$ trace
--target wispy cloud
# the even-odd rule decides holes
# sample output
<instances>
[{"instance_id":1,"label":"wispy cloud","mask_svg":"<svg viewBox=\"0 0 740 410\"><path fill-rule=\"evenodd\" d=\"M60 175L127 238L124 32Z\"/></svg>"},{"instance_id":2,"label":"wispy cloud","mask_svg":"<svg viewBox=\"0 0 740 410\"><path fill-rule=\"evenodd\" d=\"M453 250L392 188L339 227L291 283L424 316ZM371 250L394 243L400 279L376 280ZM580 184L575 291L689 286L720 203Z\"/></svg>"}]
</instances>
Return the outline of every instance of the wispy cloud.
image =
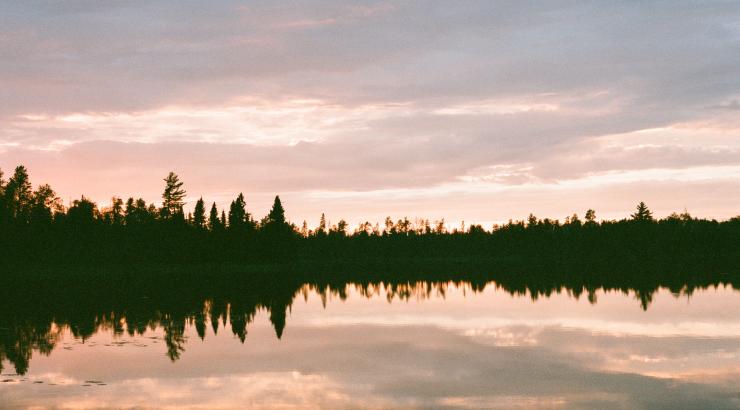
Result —
<instances>
[{"instance_id":1,"label":"wispy cloud","mask_svg":"<svg viewBox=\"0 0 740 410\"><path fill-rule=\"evenodd\" d=\"M212 175L210 186L194 176L189 179L204 195L235 191L302 192L308 198L318 192L405 192L407 207L423 214L433 211L422 197L408 198L424 190L433 192L450 207L459 191L485 184L490 192L513 187L548 190L590 180L616 185L639 183L647 192L668 180L694 187L722 203L718 193L708 193L708 183L738 184L735 175L722 173L737 164L740 118L738 112L740 45L736 22L740 7L734 3L656 2L598 5L553 2L539 5L465 2L372 2L357 6L328 0L289 7L266 1L245 5L229 1L177 4L163 0L105 5L86 2L4 4L0 18L0 167L29 163L32 173L70 196L81 190L96 199L111 196L110 187L132 177L156 180L164 169L174 169L185 175ZM75 177L77 168L94 173L93 165L110 169L104 187ZM466 218L486 221L506 217L498 212L475 209ZM720 218L731 212L706 202L695 211ZM596 203L609 202L586 192L594 187L581 184L582 193ZM86 185L71 191L71 181Z\"/></svg>"}]
</instances>

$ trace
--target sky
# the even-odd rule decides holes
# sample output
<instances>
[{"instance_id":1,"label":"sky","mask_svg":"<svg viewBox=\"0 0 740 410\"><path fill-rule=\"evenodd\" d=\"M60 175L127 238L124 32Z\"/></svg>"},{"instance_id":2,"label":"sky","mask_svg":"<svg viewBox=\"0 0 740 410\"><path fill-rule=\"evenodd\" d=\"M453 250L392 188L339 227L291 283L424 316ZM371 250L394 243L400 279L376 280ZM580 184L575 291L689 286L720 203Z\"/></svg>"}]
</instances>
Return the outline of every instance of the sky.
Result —
<instances>
[{"instance_id":1,"label":"sky","mask_svg":"<svg viewBox=\"0 0 740 410\"><path fill-rule=\"evenodd\" d=\"M174 170L186 184L189 208L199 198L224 206L243 191L249 211L259 218L266 214L276 193L280 195L290 220L316 224L323 211L330 221L381 221L387 216L489 224L535 215L559 219L594 208L599 219L624 219L643 200L660 216L684 209L697 216L724 219L740 214L740 3L727 1L549 2L445 1L151 1L0 1L0 168L8 175L18 163L27 166L34 184L50 183L65 203L84 194L106 207L112 196L138 196L159 203L166 173Z\"/></svg>"}]
</instances>

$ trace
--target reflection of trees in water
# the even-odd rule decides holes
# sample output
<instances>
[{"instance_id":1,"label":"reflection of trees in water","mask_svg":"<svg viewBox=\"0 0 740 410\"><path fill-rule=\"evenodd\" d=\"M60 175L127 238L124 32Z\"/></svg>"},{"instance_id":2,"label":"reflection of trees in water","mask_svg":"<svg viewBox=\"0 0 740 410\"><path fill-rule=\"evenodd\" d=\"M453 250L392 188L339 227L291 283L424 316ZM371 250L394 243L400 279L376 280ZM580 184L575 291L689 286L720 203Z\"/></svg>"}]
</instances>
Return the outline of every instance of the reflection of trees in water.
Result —
<instances>
[{"instance_id":1,"label":"reflection of trees in water","mask_svg":"<svg viewBox=\"0 0 740 410\"><path fill-rule=\"evenodd\" d=\"M60 339L62 334L63 328L53 323L35 323L26 320L18 321L13 321L12 318L10 322L3 320L0 330L0 371L2 371L2 360L6 359L15 366L16 373L23 374L27 372L33 351L48 355L50 354Z\"/></svg>"},{"instance_id":2,"label":"reflection of trees in water","mask_svg":"<svg viewBox=\"0 0 740 410\"><path fill-rule=\"evenodd\" d=\"M97 292L91 292L86 281L63 289L30 281L0 294L0 359L11 362L19 375L27 372L32 353L50 354L66 330L83 343L97 332L110 332L116 336L139 336L150 330L161 329L168 356L172 361L178 360L187 346L186 329L192 325L201 339L205 338L209 325L215 335L221 328L228 329L243 343L247 337L249 325L260 311L266 312L278 338L282 338L288 312L295 298L307 299L312 294L318 295L325 307L329 299L346 300L351 292L364 298L385 298L388 302L445 298L452 287L464 294L475 294L491 287L517 297L527 297L534 301L561 293L577 299L585 296L591 304L597 303L597 292L618 292L635 298L643 309L648 309L655 292L662 288L667 289L676 297L689 296L696 290L727 285L737 287L736 275L655 275L645 274L621 275L622 279L616 280L614 276L522 274L489 275L469 274L438 275L434 274L420 275L324 275L321 280L302 280L300 275L262 275L209 281L207 286L195 277L165 286L156 278L146 283L110 281L102 284ZM39 304L38 300L66 301L65 303ZM28 294L37 295L29 301ZM425 276L432 280L421 280Z\"/></svg>"}]
</instances>

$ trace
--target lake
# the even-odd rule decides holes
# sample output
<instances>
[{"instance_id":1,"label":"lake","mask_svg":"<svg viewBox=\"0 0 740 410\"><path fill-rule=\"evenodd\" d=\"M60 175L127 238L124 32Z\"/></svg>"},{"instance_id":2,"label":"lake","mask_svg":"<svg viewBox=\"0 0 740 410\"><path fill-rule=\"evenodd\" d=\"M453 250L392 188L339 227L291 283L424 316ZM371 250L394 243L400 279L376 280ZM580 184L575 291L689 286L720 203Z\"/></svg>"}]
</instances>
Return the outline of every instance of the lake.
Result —
<instances>
[{"instance_id":1,"label":"lake","mask_svg":"<svg viewBox=\"0 0 740 410\"><path fill-rule=\"evenodd\" d=\"M456 281L381 282L277 285L252 291L233 291L241 296L207 297L198 292L155 298L147 294L97 295L95 304L78 295L70 301L37 299L20 308L4 305L0 323L0 356L3 360L0 393L1 408L532 408L740 408L740 292L724 283L670 290L663 286L648 290L557 286L543 290L502 285L494 281Z\"/></svg>"}]
</instances>

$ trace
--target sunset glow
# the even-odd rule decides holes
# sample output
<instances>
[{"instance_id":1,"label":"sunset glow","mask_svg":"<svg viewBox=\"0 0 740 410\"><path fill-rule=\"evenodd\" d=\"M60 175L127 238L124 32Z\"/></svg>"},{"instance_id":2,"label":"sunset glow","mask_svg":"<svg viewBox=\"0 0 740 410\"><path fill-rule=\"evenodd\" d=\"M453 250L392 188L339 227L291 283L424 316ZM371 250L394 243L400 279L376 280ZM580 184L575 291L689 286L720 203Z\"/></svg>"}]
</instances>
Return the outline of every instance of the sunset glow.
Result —
<instances>
[{"instance_id":1,"label":"sunset glow","mask_svg":"<svg viewBox=\"0 0 740 410\"><path fill-rule=\"evenodd\" d=\"M734 22L739 10L731 3L709 6L694 4L661 9L620 4L585 7L540 7L526 11L487 3L411 3L377 2L357 7L338 2L291 7L264 2L241 3L222 0L206 8L194 4L174 11L164 2L117 4L114 12L82 3L37 5L5 4L0 15L0 167L6 171L23 162L36 183L49 182L63 199L85 195L105 205L111 196L143 195L148 201L158 202L161 179L172 169L182 175L192 199L200 196L224 206L240 191L256 215L265 212L274 193L286 196L290 219L316 221L321 212L356 222L365 217L380 220L388 215L488 222L525 217L530 211L557 219L593 207L603 218L621 218L639 199L650 203L659 217L685 208L695 214L721 219L735 216L734 204L740 203L740 85L736 69L740 63L740 30ZM463 207L453 196L463 193L481 204ZM356 202L359 198L373 202L359 212Z\"/></svg>"}]
</instances>

